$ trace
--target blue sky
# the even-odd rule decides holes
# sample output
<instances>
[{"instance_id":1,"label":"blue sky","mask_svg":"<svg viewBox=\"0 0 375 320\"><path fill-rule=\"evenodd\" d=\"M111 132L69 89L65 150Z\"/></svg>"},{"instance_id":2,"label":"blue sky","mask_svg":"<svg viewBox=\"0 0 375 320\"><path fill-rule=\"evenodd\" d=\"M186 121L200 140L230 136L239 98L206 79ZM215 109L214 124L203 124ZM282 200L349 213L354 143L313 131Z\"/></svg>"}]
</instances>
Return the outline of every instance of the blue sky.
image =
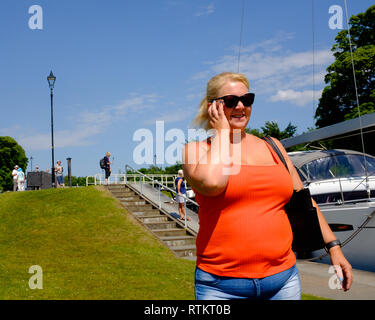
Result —
<instances>
[{"instance_id":1,"label":"blue sky","mask_svg":"<svg viewBox=\"0 0 375 320\"><path fill-rule=\"evenodd\" d=\"M101 1L97 0L2 0L0 14L0 111L0 135L9 135L16 139L33 159L33 166L37 165L44 170L51 167L50 104L49 87L46 79L51 69L57 78L54 93L54 120L55 160L61 159L66 168L66 157L72 157L72 174L78 176L93 175L100 172L99 159L109 150L114 157L113 172L124 171L125 163L136 167L149 166L134 164L133 151L140 144L132 138L137 129L147 129L154 133L156 120L164 121L165 131L179 129L186 133L197 111L209 78L222 71L237 71L241 21L242 0L225 1L221 0L158 0L138 1L116 0ZM342 6L346 28L344 0L272 0L254 1L246 0L242 38L240 70L248 76L252 92L257 93L249 126L258 129L268 121L276 121L283 130L289 122L297 126L297 132L301 133L313 125L314 108L324 86L325 68L334 61L330 51L338 31L330 28L328 23L332 15L328 11L332 5ZM43 29L30 29L28 20L34 16L28 9L33 5L39 5L43 11ZM347 0L349 16L365 11L374 2L366 0ZM313 26L314 24L315 54L313 59ZM312 3L314 3L314 20L312 13Z\"/></svg>"}]
</instances>

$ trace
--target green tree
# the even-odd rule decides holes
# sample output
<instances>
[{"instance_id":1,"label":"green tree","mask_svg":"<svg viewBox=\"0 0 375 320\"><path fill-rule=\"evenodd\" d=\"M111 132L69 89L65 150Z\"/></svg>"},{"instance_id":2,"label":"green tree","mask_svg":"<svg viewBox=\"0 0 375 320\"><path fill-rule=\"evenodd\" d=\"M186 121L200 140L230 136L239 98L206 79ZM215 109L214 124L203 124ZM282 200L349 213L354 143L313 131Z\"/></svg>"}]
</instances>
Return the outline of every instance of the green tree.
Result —
<instances>
[{"instance_id":1,"label":"green tree","mask_svg":"<svg viewBox=\"0 0 375 320\"><path fill-rule=\"evenodd\" d=\"M72 187L79 186L86 186L86 177L81 177L71 176L71 179ZM64 182L67 187L68 185L68 176L64 176Z\"/></svg>"},{"instance_id":2,"label":"green tree","mask_svg":"<svg viewBox=\"0 0 375 320\"><path fill-rule=\"evenodd\" d=\"M168 174L177 174L178 170L182 169L182 163L180 162L178 162L174 165L170 165L172 166L165 167L165 173Z\"/></svg>"},{"instance_id":3,"label":"green tree","mask_svg":"<svg viewBox=\"0 0 375 320\"><path fill-rule=\"evenodd\" d=\"M245 131L250 134L254 135L260 138L262 138L264 136L263 132L262 132L258 129L256 129L246 128Z\"/></svg>"},{"instance_id":4,"label":"green tree","mask_svg":"<svg viewBox=\"0 0 375 320\"><path fill-rule=\"evenodd\" d=\"M280 140L287 138L292 137L296 132L297 127L292 125L290 122L284 130L280 130L280 129L277 123L273 121L267 121L264 127L261 127L262 131L265 136L271 136Z\"/></svg>"},{"instance_id":5,"label":"green tree","mask_svg":"<svg viewBox=\"0 0 375 320\"><path fill-rule=\"evenodd\" d=\"M315 114L316 126L319 128L334 124L346 120L358 117L358 107L356 98L351 55L350 48L349 35L347 30L341 30L335 38L336 42L331 49L336 60L327 69L327 73L324 80L328 84L324 89ZM361 115L375 111L375 4L367 9L365 13L361 13L351 17L349 21L356 80Z\"/></svg>"},{"instance_id":6,"label":"green tree","mask_svg":"<svg viewBox=\"0 0 375 320\"><path fill-rule=\"evenodd\" d=\"M3 191L12 190L13 186L13 181L11 173L15 165L17 165L25 171L27 170L28 159L23 148L11 137L7 136L0 136L0 190Z\"/></svg>"},{"instance_id":7,"label":"green tree","mask_svg":"<svg viewBox=\"0 0 375 320\"><path fill-rule=\"evenodd\" d=\"M182 163L178 161L177 160L176 164L169 166L168 166L163 169L160 167L159 167L152 165L148 168L142 168L137 171L139 171L145 174L177 174L178 170L182 169ZM133 173L132 171L128 170L128 173Z\"/></svg>"},{"instance_id":8,"label":"green tree","mask_svg":"<svg viewBox=\"0 0 375 320\"><path fill-rule=\"evenodd\" d=\"M161 167L157 167L157 166L152 165L148 168L142 168L137 171L139 171L143 173L144 174L160 174L164 173L162 168Z\"/></svg>"},{"instance_id":9,"label":"green tree","mask_svg":"<svg viewBox=\"0 0 375 320\"><path fill-rule=\"evenodd\" d=\"M293 125L289 122L289 123L285 129L283 130L280 129L278 123L274 121L267 121L263 127L261 127L261 131L257 129L246 128L246 132L254 135L261 138L261 137L266 136L271 136L280 140L294 136L296 132L297 127Z\"/></svg>"}]
</instances>

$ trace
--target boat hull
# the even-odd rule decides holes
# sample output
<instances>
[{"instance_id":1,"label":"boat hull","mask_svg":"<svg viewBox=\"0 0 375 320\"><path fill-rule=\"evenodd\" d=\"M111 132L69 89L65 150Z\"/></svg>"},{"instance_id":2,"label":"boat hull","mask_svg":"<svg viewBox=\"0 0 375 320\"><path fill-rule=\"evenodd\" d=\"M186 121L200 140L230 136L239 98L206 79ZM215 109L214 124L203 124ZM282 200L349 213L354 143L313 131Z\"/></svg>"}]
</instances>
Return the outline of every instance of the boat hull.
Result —
<instances>
[{"instance_id":1,"label":"boat hull","mask_svg":"<svg viewBox=\"0 0 375 320\"><path fill-rule=\"evenodd\" d=\"M342 249L345 256L351 264L353 268L375 272L375 201L368 202L347 204L339 206L337 205L321 205L320 208L328 223L331 224L339 224L352 225L354 230L344 231L336 231L334 232L337 237L344 245ZM312 257L316 258L325 253L324 249L312 253ZM330 263L329 255L322 259L316 260L317 262ZM354 238L349 241L349 238L355 234ZM367 222L365 226L362 225Z\"/></svg>"}]
</instances>

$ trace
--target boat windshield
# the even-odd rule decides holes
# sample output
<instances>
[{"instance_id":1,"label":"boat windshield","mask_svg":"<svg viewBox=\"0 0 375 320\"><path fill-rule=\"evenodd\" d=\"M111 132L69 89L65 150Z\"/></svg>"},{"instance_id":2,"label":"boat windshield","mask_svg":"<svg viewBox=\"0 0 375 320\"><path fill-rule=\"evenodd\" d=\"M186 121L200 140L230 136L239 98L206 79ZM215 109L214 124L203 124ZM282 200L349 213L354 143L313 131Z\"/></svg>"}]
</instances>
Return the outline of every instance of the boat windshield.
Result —
<instances>
[{"instance_id":1,"label":"boat windshield","mask_svg":"<svg viewBox=\"0 0 375 320\"><path fill-rule=\"evenodd\" d=\"M304 165L300 168L301 174L300 175L303 181L307 181L311 182L321 180L336 178L365 176L365 167L364 162L365 160L363 155L337 155L314 160ZM366 156L367 175L373 175L375 172L375 159L370 157Z\"/></svg>"}]
</instances>

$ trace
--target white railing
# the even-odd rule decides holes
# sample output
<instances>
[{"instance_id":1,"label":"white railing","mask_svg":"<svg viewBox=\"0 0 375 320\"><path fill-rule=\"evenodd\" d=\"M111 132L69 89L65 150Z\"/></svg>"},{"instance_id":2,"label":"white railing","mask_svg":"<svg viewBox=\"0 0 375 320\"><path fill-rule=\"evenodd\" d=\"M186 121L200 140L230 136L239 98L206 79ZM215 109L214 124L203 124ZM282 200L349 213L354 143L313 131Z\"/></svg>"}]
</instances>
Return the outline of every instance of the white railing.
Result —
<instances>
[{"instance_id":1,"label":"white railing","mask_svg":"<svg viewBox=\"0 0 375 320\"><path fill-rule=\"evenodd\" d=\"M108 179L108 184L125 184L126 176L129 182L136 183L142 181L142 183L146 183L146 175L143 175L141 172L137 171L137 173L127 174L112 174ZM176 178L176 175L170 174L148 174L147 176L152 179L151 184L154 188L155 184L155 181L159 181L159 184L162 184L168 187L174 187L174 182ZM105 174L97 174L93 176L86 176L86 186L93 185L105 185Z\"/></svg>"}]
</instances>

